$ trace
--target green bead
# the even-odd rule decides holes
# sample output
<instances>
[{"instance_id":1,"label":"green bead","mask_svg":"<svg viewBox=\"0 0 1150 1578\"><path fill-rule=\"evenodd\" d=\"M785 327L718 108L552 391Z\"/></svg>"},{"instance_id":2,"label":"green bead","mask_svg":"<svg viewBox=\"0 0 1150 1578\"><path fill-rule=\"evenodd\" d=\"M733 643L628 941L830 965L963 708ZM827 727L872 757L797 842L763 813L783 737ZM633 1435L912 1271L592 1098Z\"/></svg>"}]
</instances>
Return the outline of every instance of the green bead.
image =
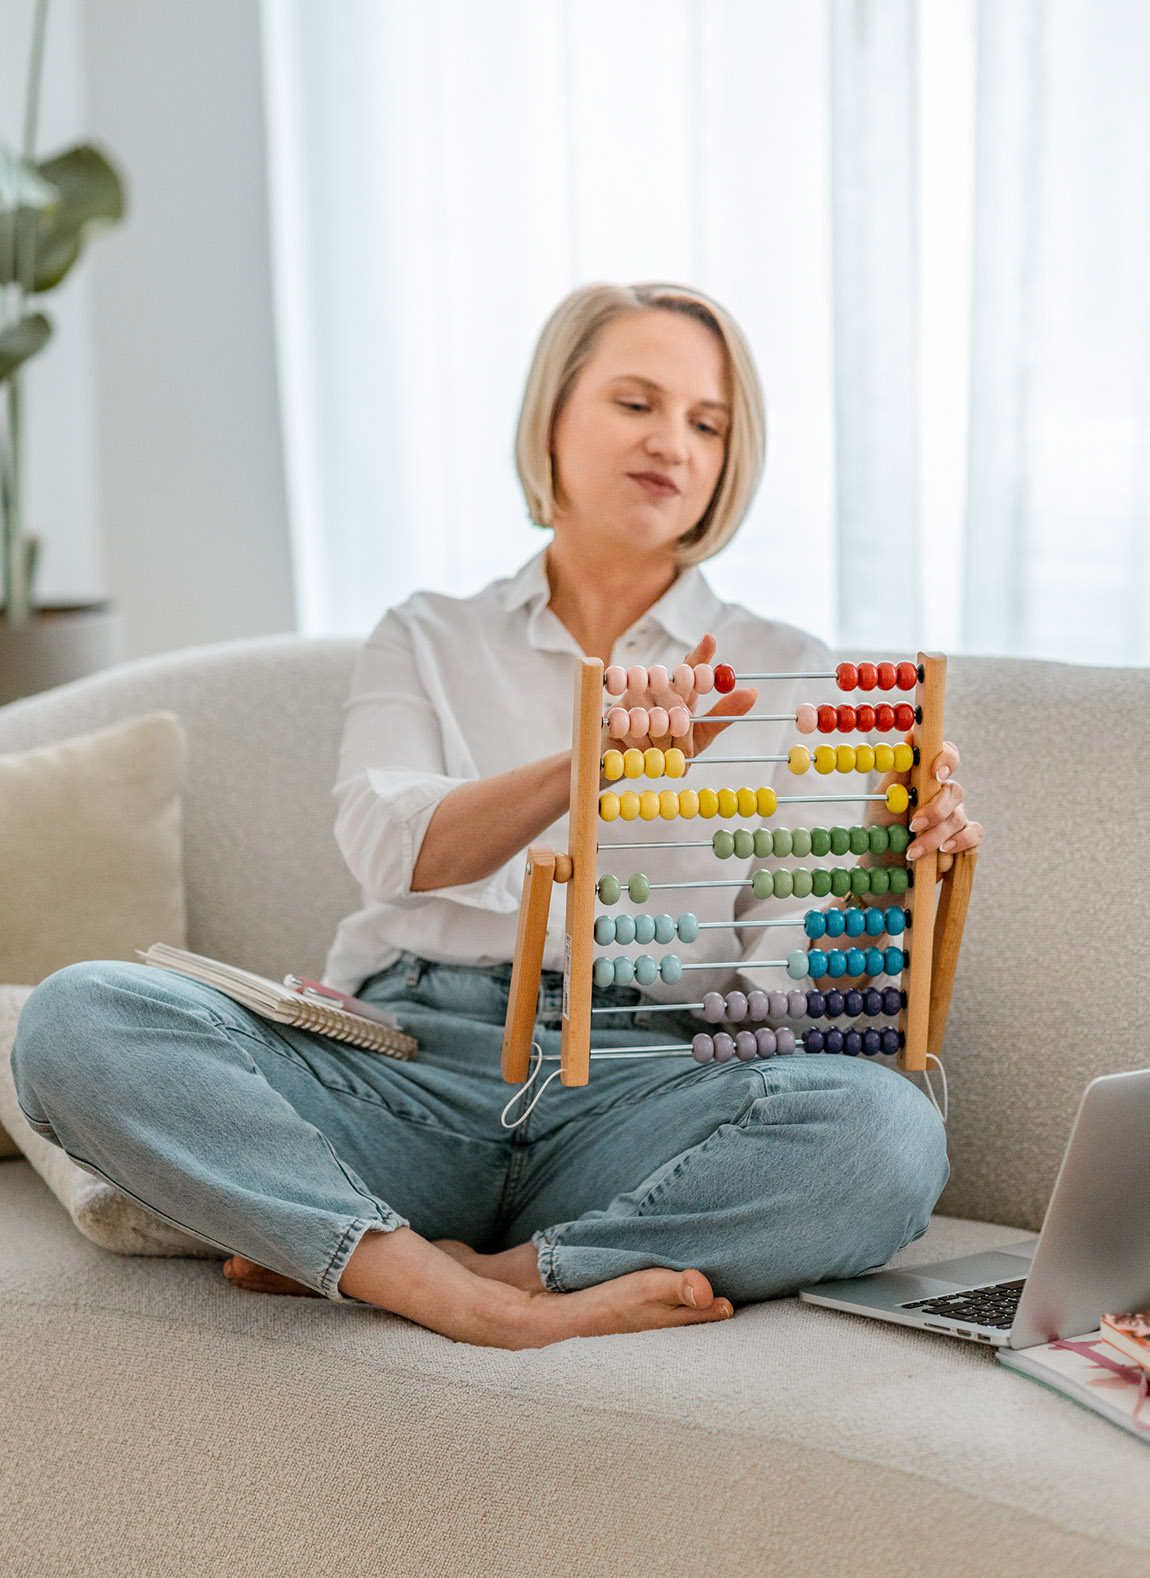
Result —
<instances>
[{"instance_id":1,"label":"green bead","mask_svg":"<svg viewBox=\"0 0 1150 1578\"><path fill-rule=\"evenodd\" d=\"M849 852L850 846L850 836L847 829L839 825L830 829L830 848L832 853L838 857Z\"/></svg>"},{"instance_id":2,"label":"green bead","mask_svg":"<svg viewBox=\"0 0 1150 1578\"><path fill-rule=\"evenodd\" d=\"M801 898L808 898L812 892L812 877L810 871L803 867L798 867L791 872L794 896Z\"/></svg>"},{"instance_id":3,"label":"green bead","mask_svg":"<svg viewBox=\"0 0 1150 1578\"><path fill-rule=\"evenodd\" d=\"M807 858L812 853L812 836L810 830L803 827L792 829L792 852L794 856L801 858Z\"/></svg>"},{"instance_id":4,"label":"green bead","mask_svg":"<svg viewBox=\"0 0 1150 1578\"><path fill-rule=\"evenodd\" d=\"M856 856L868 852L869 848L869 837L867 827L856 825L849 830L849 851Z\"/></svg>"},{"instance_id":5,"label":"green bead","mask_svg":"<svg viewBox=\"0 0 1150 1578\"><path fill-rule=\"evenodd\" d=\"M753 836L754 848L754 854L756 858L766 858L771 856L773 852L773 835L771 830L767 828L760 828L755 831Z\"/></svg>"},{"instance_id":6,"label":"green bead","mask_svg":"<svg viewBox=\"0 0 1150 1578\"><path fill-rule=\"evenodd\" d=\"M714 833L712 841L713 853L722 860L728 858L734 853L735 843L732 833L721 828Z\"/></svg>"},{"instance_id":7,"label":"green bead","mask_svg":"<svg viewBox=\"0 0 1150 1578\"><path fill-rule=\"evenodd\" d=\"M772 873L768 870L760 869L753 874L751 881L752 890L755 897L761 899L771 897L774 890Z\"/></svg>"},{"instance_id":8,"label":"green bead","mask_svg":"<svg viewBox=\"0 0 1150 1578\"><path fill-rule=\"evenodd\" d=\"M811 853L817 857L825 857L831 850L830 830L820 827L811 830Z\"/></svg>"},{"instance_id":9,"label":"green bead","mask_svg":"<svg viewBox=\"0 0 1150 1578\"><path fill-rule=\"evenodd\" d=\"M869 828L868 835L869 850L872 854L885 854L889 847L889 836L887 828L877 825L873 825Z\"/></svg>"},{"instance_id":10,"label":"green bead","mask_svg":"<svg viewBox=\"0 0 1150 1578\"><path fill-rule=\"evenodd\" d=\"M635 903L644 903L650 898L650 883L648 878L640 872L631 876L628 883L628 894L631 901Z\"/></svg>"},{"instance_id":11,"label":"green bead","mask_svg":"<svg viewBox=\"0 0 1150 1578\"><path fill-rule=\"evenodd\" d=\"M850 883L851 891L857 895L864 895L870 891L870 872L865 868L856 866L850 870Z\"/></svg>"},{"instance_id":12,"label":"green bead","mask_svg":"<svg viewBox=\"0 0 1150 1578\"><path fill-rule=\"evenodd\" d=\"M754 853L754 837L751 831L746 829L738 829L734 835L734 851L737 858L743 859L750 858Z\"/></svg>"},{"instance_id":13,"label":"green bead","mask_svg":"<svg viewBox=\"0 0 1150 1578\"><path fill-rule=\"evenodd\" d=\"M826 869L819 867L812 872L812 894L816 897L822 898L830 895L832 885L830 872Z\"/></svg>"},{"instance_id":14,"label":"green bead","mask_svg":"<svg viewBox=\"0 0 1150 1578\"><path fill-rule=\"evenodd\" d=\"M774 833L774 856L779 857L790 857L793 846L792 831L787 828L775 828Z\"/></svg>"},{"instance_id":15,"label":"green bead","mask_svg":"<svg viewBox=\"0 0 1150 1578\"><path fill-rule=\"evenodd\" d=\"M793 874L789 869L783 868L775 871L773 875L773 884L774 896L781 898L790 897L793 891Z\"/></svg>"},{"instance_id":16,"label":"green bead","mask_svg":"<svg viewBox=\"0 0 1150 1578\"><path fill-rule=\"evenodd\" d=\"M877 895L886 894L890 889L890 873L886 867L875 867L870 870L870 892Z\"/></svg>"},{"instance_id":17,"label":"green bead","mask_svg":"<svg viewBox=\"0 0 1150 1578\"><path fill-rule=\"evenodd\" d=\"M890 885L889 890L891 894L900 895L906 892L909 886L909 875L904 867L893 867L888 870Z\"/></svg>"},{"instance_id":18,"label":"green bead","mask_svg":"<svg viewBox=\"0 0 1150 1578\"><path fill-rule=\"evenodd\" d=\"M611 875L604 875L599 879L597 890L600 901L606 905L613 905L618 902L621 896L621 889L618 879Z\"/></svg>"},{"instance_id":19,"label":"green bead","mask_svg":"<svg viewBox=\"0 0 1150 1578\"><path fill-rule=\"evenodd\" d=\"M836 867L831 870L831 892L836 896L846 896L851 890L851 871L846 868Z\"/></svg>"},{"instance_id":20,"label":"green bead","mask_svg":"<svg viewBox=\"0 0 1150 1578\"><path fill-rule=\"evenodd\" d=\"M911 836L906 826L896 822L888 828L889 850L896 854L903 854L911 841Z\"/></svg>"}]
</instances>

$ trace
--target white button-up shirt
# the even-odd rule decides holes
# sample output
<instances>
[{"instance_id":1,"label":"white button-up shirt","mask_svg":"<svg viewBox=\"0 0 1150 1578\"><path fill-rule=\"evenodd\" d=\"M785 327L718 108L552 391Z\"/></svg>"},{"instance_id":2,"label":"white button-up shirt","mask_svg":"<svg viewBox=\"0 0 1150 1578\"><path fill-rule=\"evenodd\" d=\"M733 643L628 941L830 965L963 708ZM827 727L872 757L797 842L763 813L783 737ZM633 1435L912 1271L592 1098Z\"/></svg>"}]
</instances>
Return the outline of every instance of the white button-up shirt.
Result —
<instances>
[{"instance_id":1,"label":"white button-up shirt","mask_svg":"<svg viewBox=\"0 0 1150 1578\"><path fill-rule=\"evenodd\" d=\"M570 748L575 674L580 648L548 605L550 593L542 551L511 578L498 580L468 599L422 591L386 613L357 656L335 784L337 842L364 895L362 908L341 921L326 961L324 982L349 993L404 952L432 960L478 965L509 961L513 956L526 853L521 853L482 881L414 893L410 884L421 843L437 804L455 787ZM801 927L755 930L730 926L735 919L801 914L813 901L754 901L747 882L758 860L716 859L710 845L714 831L758 822L689 819L599 823L599 874L614 873L623 886L640 871L653 882L722 882L724 886L653 889L649 903L635 907L625 897L613 912L684 913L727 924L703 929L693 945L595 948L595 953L677 952L685 963L712 960L728 965L727 986L739 961L780 957L806 944ZM717 639L715 663L728 662L737 672L831 673L835 662L824 644L804 632L719 600L698 568L691 567L618 641L611 660L622 666L663 664L671 671L708 631ZM719 764L715 757L781 755L800 739L793 719L798 703L841 700L832 679L759 682L754 714L783 714L789 721L736 724L724 731L688 769L691 788L769 785L781 794L860 793L859 779L792 775L782 763ZM819 808L783 805L767 826L816 826L864 820L858 803ZM656 1000L697 1001L704 989L723 989L723 971L688 971L679 985L649 988ZM563 961L564 894L555 890L543 967L559 971ZM566 814L537 839L561 851L568 847ZM770 970L748 977L766 988L792 986L784 971ZM698 847L657 847L669 839ZM717 697L712 693L698 708L705 713Z\"/></svg>"}]
</instances>

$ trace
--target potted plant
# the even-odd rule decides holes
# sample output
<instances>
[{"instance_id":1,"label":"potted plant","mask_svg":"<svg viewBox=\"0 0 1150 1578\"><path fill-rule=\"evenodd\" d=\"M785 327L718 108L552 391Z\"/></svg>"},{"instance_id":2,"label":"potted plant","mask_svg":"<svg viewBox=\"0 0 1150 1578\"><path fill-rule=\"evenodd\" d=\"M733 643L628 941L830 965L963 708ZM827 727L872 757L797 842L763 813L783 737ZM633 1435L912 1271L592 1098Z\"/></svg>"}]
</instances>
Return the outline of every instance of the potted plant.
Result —
<instances>
[{"instance_id":1,"label":"potted plant","mask_svg":"<svg viewBox=\"0 0 1150 1578\"><path fill-rule=\"evenodd\" d=\"M27 530L23 509L22 378L25 364L45 348L52 335L52 323L40 308L40 299L65 279L95 232L122 219L125 209L123 179L107 156L91 144L75 145L39 161L35 154L48 0L35 0L22 151L18 154L0 143L0 538L0 704L76 677L107 661L110 632L108 604L40 606L35 593L39 538Z\"/></svg>"}]
</instances>

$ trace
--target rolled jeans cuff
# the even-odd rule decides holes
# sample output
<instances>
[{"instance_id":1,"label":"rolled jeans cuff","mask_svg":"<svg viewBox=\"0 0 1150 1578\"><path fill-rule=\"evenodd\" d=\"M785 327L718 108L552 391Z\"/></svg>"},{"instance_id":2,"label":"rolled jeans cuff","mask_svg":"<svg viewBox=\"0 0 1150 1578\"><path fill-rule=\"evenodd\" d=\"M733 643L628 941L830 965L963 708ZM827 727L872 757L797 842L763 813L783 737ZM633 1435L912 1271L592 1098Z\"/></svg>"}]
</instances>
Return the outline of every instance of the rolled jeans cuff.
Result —
<instances>
[{"instance_id":1,"label":"rolled jeans cuff","mask_svg":"<svg viewBox=\"0 0 1150 1578\"><path fill-rule=\"evenodd\" d=\"M384 1205L378 1218L354 1218L350 1221L345 1232L320 1281L318 1290L327 1298L334 1301L368 1302L340 1293L339 1283L347 1264L366 1231L391 1232L400 1227L410 1227L410 1221Z\"/></svg>"}]
</instances>

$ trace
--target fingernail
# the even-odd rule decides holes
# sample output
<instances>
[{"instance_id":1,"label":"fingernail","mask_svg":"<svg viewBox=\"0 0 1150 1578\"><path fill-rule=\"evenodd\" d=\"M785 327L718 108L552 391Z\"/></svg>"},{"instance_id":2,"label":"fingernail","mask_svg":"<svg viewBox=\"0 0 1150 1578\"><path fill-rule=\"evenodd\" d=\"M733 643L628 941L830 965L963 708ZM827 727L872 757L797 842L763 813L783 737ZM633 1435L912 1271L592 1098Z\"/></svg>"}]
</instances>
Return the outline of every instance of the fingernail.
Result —
<instances>
[{"instance_id":1,"label":"fingernail","mask_svg":"<svg viewBox=\"0 0 1150 1578\"><path fill-rule=\"evenodd\" d=\"M697 1308L697 1304L692 1285L688 1284L685 1287L685 1296L688 1303L693 1307Z\"/></svg>"},{"instance_id":2,"label":"fingernail","mask_svg":"<svg viewBox=\"0 0 1150 1578\"><path fill-rule=\"evenodd\" d=\"M936 780L940 782L944 781L950 777L950 767L943 765L938 771L936 775Z\"/></svg>"},{"instance_id":3,"label":"fingernail","mask_svg":"<svg viewBox=\"0 0 1150 1578\"><path fill-rule=\"evenodd\" d=\"M921 853L921 848L917 844L913 844L905 851L905 857L908 861L912 861L918 858Z\"/></svg>"},{"instance_id":4,"label":"fingernail","mask_svg":"<svg viewBox=\"0 0 1150 1578\"><path fill-rule=\"evenodd\" d=\"M725 1301L720 1301L720 1307L722 1312L723 1318L728 1318L733 1315L733 1307Z\"/></svg>"},{"instance_id":5,"label":"fingernail","mask_svg":"<svg viewBox=\"0 0 1150 1578\"><path fill-rule=\"evenodd\" d=\"M916 832L923 830L927 826L925 818L921 817L917 817L909 823L909 831Z\"/></svg>"},{"instance_id":6,"label":"fingernail","mask_svg":"<svg viewBox=\"0 0 1150 1578\"><path fill-rule=\"evenodd\" d=\"M949 852L952 847L952 840L946 840L940 846L940 850L943 852Z\"/></svg>"}]
</instances>

